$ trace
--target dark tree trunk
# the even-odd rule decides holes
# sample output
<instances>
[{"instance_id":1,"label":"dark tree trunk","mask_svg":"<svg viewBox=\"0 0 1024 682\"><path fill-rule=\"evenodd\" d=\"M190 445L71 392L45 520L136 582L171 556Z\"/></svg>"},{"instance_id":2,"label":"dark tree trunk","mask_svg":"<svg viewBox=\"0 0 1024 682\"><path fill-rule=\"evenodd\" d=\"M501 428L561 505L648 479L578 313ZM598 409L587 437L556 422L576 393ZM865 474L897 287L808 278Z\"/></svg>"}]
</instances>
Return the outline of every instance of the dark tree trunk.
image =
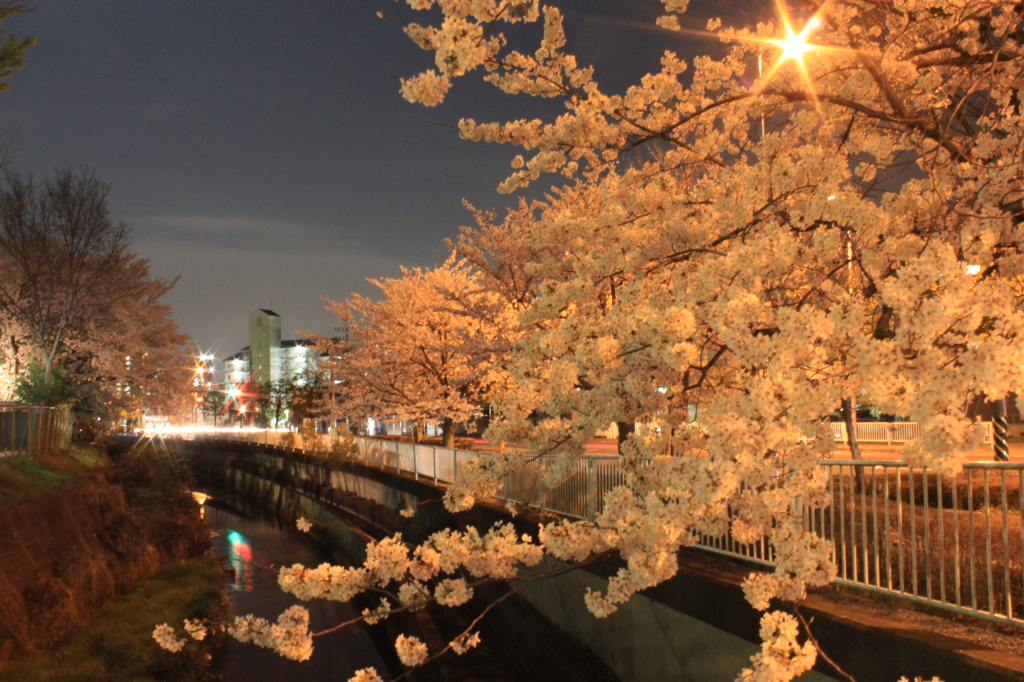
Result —
<instances>
[{"instance_id":1,"label":"dark tree trunk","mask_svg":"<svg viewBox=\"0 0 1024 682\"><path fill-rule=\"evenodd\" d=\"M862 460L856 433L857 414L856 413L856 403L855 399L851 397L842 399L842 415L847 431L847 438L852 460ZM862 492L865 480L863 467L857 466L855 475L857 490Z\"/></svg>"},{"instance_id":2,"label":"dark tree trunk","mask_svg":"<svg viewBox=\"0 0 1024 682\"><path fill-rule=\"evenodd\" d=\"M455 442L455 422L450 418L445 418L442 423L442 437L441 446L447 448L454 448Z\"/></svg>"},{"instance_id":3,"label":"dark tree trunk","mask_svg":"<svg viewBox=\"0 0 1024 682\"><path fill-rule=\"evenodd\" d=\"M635 432L635 422L616 422L617 430L617 442L621 455L621 448L626 439Z\"/></svg>"},{"instance_id":4,"label":"dark tree trunk","mask_svg":"<svg viewBox=\"0 0 1024 682\"><path fill-rule=\"evenodd\" d=\"M856 404L853 398L842 398L841 410L843 421L846 427L848 443L850 448L852 460L861 460L862 458L857 440L856 431L857 418L856 411Z\"/></svg>"}]
</instances>

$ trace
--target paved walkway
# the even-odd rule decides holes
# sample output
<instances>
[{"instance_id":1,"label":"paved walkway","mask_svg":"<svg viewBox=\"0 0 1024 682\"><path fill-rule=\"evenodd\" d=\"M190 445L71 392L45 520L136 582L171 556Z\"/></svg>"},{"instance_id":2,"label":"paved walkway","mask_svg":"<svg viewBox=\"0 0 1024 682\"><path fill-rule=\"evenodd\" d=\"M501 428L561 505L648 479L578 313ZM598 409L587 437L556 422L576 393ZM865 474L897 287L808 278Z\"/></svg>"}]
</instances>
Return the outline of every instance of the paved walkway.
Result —
<instances>
[{"instance_id":1,"label":"paved walkway","mask_svg":"<svg viewBox=\"0 0 1024 682\"><path fill-rule=\"evenodd\" d=\"M860 445L863 459L874 460L900 460L902 456L902 444L889 445L869 443ZM1024 439L1011 439L1009 443L1009 454L1010 462L1024 462ZM969 453L968 461L995 461L994 452L991 445L985 445ZM838 445L835 457L840 459L849 457L849 448L844 445Z\"/></svg>"},{"instance_id":2,"label":"paved walkway","mask_svg":"<svg viewBox=\"0 0 1024 682\"><path fill-rule=\"evenodd\" d=\"M902 444L894 444L890 445L873 443L861 443L862 458L868 460L874 460L897 461L902 459ZM618 451L616 441L609 439L595 439L586 448L588 455L616 455ZM1009 453L1010 461L1018 463L1024 462L1024 438L1011 438L1009 444ZM970 461L995 461L994 453L991 445L985 445L967 455ZM839 459L848 459L850 454L847 446L840 444L837 448L834 458Z\"/></svg>"},{"instance_id":3,"label":"paved walkway","mask_svg":"<svg viewBox=\"0 0 1024 682\"><path fill-rule=\"evenodd\" d=\"M890 445L874 443L861 443L862 459L871 460L898 461L902 458L902 444L894 444ZM614 456L618 454L617 442L612 439L596 438L586 446L586 454L598 456ZM1009 453L1010 461L1018 463L1024 462L1024 438L1011 438L1009 444ZM992 445L986 445L969 454L968 461L995 461ZM473 444L472 449L478 452L492 452L497 451L497 447L491 446L481 439L476 439ZM849 450L847 446L839 444L833 459L849 459Z\"/></svg>"}]
</instances>

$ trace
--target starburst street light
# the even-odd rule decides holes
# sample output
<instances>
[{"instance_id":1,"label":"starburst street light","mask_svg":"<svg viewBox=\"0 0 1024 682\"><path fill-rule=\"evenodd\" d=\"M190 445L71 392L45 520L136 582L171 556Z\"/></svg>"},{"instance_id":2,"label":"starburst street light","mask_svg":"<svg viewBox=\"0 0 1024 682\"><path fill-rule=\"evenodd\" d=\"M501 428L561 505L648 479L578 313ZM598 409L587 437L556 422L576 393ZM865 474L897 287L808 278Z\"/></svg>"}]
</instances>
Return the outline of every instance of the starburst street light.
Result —
<instances>
[{"instance_id":1,"label":"starburst street light","mask_svg":"<svg viewBox=\"0 0 1024 682\"><path fill-rule=\"evenodd\" d=\"M816 16L812 18L799 33L795 33L784 13L782 17L787 36L783 39L768 40L766 41L783 49L777 65L782 63L789 59L793 59L802 67L803 54L818 47L808 43L807 38L811 30L817 27L819 22Z\"/></svg>"},{"instance_id":2,"label":"starburst street light","mask_svg":"<svg viewBox=\"0 0 1024 682\"><path fill-rule=\"evenodd\" d=\"M772 65L767 74L762 74L762 55L758 54L758 66L759 88L764 89L776 73L787 61L792 60L798 68L800 77L804 83L816 109L821 113L819 103L814 91L814 85L804 62L804 55L811 51L836 49L809 43L808 38L811 32L822 24L817 14L810 18L799 32L795 31L789 17L784 0L776 0L777 9L785 34L785 38L769 39L761 39L760 42L780 48L782 52ZM762 138L764 133L762 120Z\"/></svg>"}]
</instances>

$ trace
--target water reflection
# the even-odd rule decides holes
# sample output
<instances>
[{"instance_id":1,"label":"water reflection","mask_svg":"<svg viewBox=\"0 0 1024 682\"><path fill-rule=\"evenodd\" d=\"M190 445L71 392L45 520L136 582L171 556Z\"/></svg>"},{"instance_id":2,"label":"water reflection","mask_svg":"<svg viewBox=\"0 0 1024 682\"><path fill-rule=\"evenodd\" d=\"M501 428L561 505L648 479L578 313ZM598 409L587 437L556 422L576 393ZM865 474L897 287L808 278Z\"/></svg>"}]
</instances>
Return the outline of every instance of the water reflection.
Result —
<instances>
[{"instance_id":1,"label":"water reflection","mask_svg":"<svg viewBox=\"0 0 1024 682\"><path fill-rule=\"evenodd\" d=\"M242 591L251 592L254 588L252 549L241 534L232 530L227 536L228 541L230 545L229 560L235 576L230 588L236 591Z\"/></svg>"},{"instance_id":2,"label":"water reflection","mask_svg":"<svg viewBox=\"0 0 1024 682\"><path fill-rule=\"evenodd\" d=\"M223 496L216 494L204 504L207 523L214 533L213 542L215 551L226 557L233 574L228 576L229 595L234 615L252 614L274 621L280 613L299 601L281 591L277 583L277 571L280 566L296 563L314 566L331 559L312 546L290 526L271 521L256 520L225 504ZM290 661L254 645L231 642L223 677L226 682L252 682L256 680L279 680L316 682L347 679L359 668L374 667L388 680L383 661L363 625L353 625L341 631L315 639L313 657L307 662ZM349 604L321 601L303 603L310 611L312 631L322 630L355 617L357 611Z\"/></svg>"},{"instance_id":3,"label":"water reflection","mask_svg":"<svg viewBox=\"0 0 1024 682\"><path fill-rule=\"evenodd\" d=\"M207 493L199 491L191 491L191 495L200 507L200 514L201 518L205 518L205 504L209 497Z\"/></svg>"}]
</instances>

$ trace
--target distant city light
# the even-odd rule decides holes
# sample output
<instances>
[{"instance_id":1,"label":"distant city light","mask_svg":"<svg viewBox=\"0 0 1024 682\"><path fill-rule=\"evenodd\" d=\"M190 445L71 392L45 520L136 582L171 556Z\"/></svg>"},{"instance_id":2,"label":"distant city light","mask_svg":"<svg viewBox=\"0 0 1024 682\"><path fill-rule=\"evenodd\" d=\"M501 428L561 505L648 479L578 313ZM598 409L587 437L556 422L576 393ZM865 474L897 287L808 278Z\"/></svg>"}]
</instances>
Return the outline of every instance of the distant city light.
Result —
<instances>
[{"instance_id":1,"label":"distant city light","mask_svg":"<svg viewBox=\"0 0 1024 682\"><path fill-rule=\"evenodd\" d=\"M213 427L200 425L190 426L175 426L169 425L148 426L136 432L149 436L183 436L203 434L228 433L237 433L241 432L252 433L274 432L283 433L292 432L287 428L271 428L234 426L230 427Z\"/></svg>"}]
</instances>

